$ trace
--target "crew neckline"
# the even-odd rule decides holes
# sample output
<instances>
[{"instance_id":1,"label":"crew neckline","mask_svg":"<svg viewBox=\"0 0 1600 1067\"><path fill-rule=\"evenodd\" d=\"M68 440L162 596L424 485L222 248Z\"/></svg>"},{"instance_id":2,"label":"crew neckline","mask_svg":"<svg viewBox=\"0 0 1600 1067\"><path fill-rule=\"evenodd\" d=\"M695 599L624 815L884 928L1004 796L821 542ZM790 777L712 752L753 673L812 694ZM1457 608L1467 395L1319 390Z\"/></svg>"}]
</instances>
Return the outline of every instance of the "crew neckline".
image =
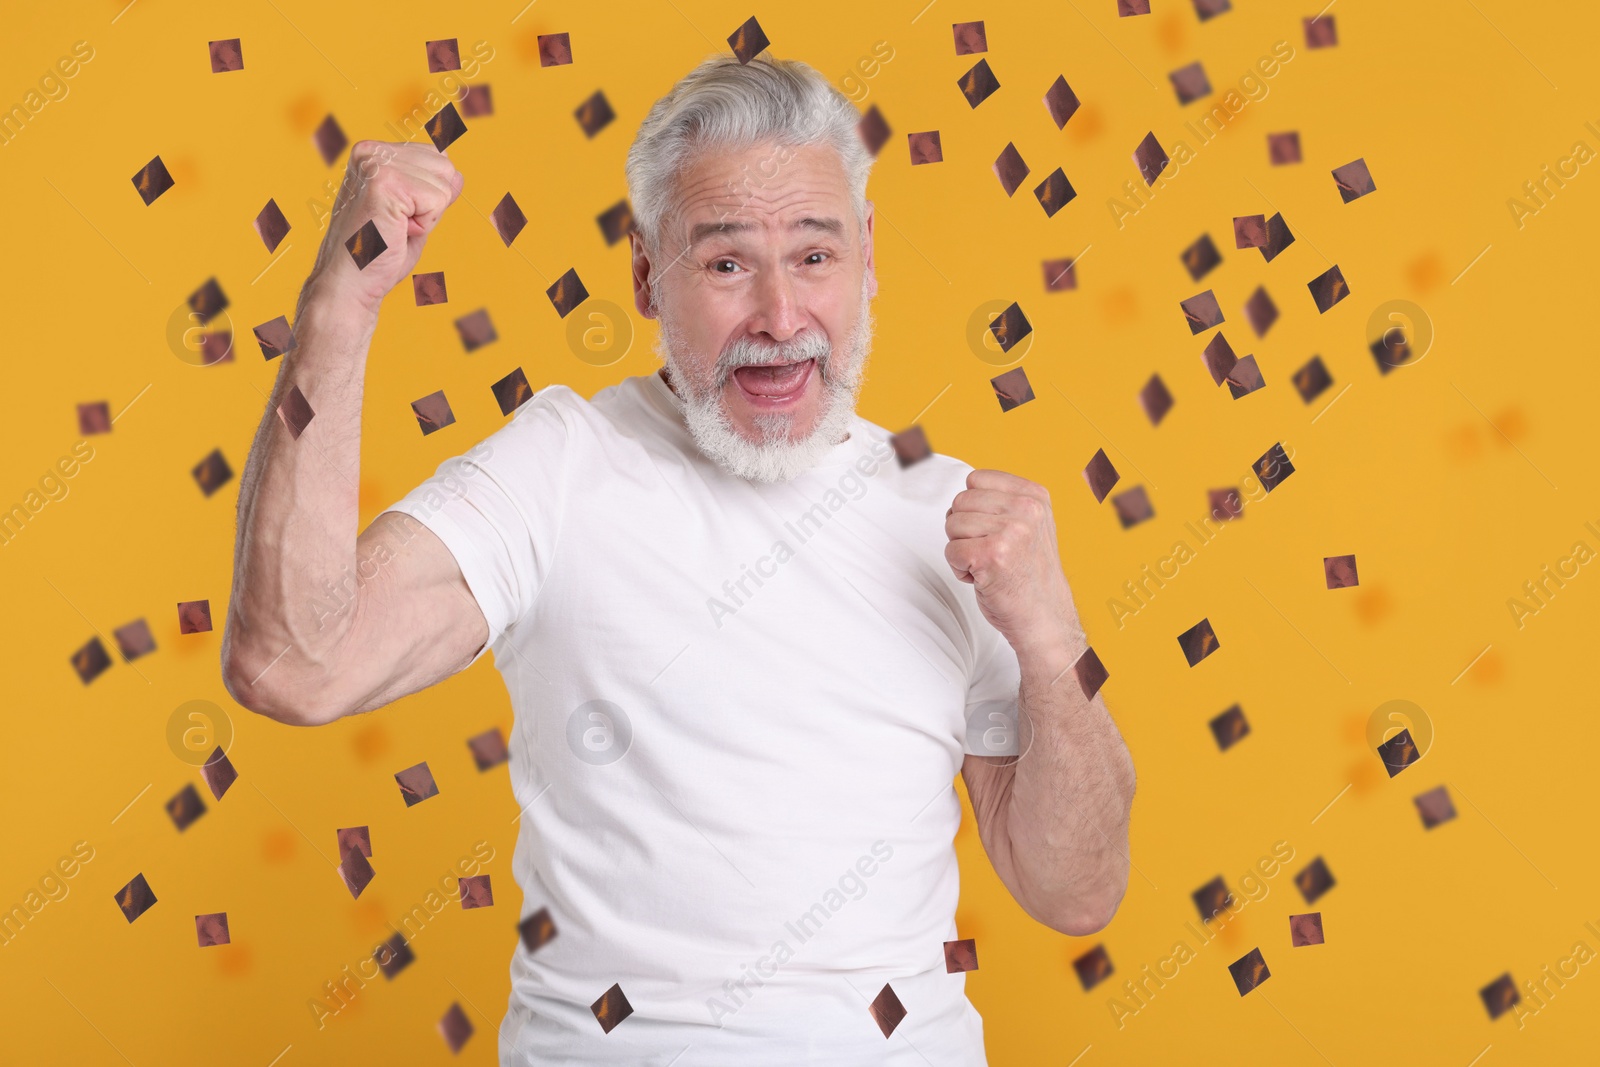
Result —
<instances>
[{"instance_id":1,"label":"crew neckline","mask_svg":"<svg viewBox=\"0 0 1600 1067\"><path fill-rule=\"evenodd\" d=\"M673 426L681 444L695 456L704 458L687 427L681 408L681 400L668 384L663 375L664 368L658 368L648 374L639 377L648 378L643 387L657 413ZM854 462L868 442L867 425L858 413L853 413L846 439L832 446L808 471L842 467Z\"/></svg>"}]
</instances>

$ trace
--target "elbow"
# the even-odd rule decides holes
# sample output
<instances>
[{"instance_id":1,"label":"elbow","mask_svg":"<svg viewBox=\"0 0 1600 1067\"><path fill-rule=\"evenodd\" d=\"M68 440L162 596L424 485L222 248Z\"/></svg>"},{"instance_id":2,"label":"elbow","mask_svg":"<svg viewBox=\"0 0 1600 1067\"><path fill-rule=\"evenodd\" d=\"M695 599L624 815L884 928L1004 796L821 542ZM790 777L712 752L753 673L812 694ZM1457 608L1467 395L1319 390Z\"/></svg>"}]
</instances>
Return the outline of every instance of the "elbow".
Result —
<instances>
[{"instance_id":1,"label":"elbow","mask_svg":"<svg viewBox=\"0 0 1600 1067\"><path fill-rule=\"evenodd\" d=\"M1056 906L1030 910L1037 921L1060 933L1076 937L1090 936L1106 928L1110 923L1119 909L1126 883L1113 894L1108 894L1096 899L1080 899L1063 902Z\"/></svg>"},{"instance_id":2,"label":"elbow","mask_svg":"<svg viewBox=\"0 0 1600 1067\"><path fill-rule=\"evenodd\" d=\"M323 725L337 720L349 712L338 701L329 699L330 687L319 684L313 679L299 677L289 660L295 655L291 648L266 655L236 643L230 630L224 637L221 664L222 682L232 699L246 709L283 724L304 727Z\"/></svg>"}]
</instances>

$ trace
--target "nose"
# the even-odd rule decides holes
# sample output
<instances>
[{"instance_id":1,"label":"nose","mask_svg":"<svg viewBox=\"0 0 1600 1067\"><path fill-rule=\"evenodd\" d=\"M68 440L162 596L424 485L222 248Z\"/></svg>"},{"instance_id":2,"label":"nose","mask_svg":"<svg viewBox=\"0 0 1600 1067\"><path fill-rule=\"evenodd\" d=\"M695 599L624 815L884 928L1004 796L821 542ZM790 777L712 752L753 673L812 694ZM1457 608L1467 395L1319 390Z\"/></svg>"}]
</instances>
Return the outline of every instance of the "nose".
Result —
<instances>
[{"instance_id":1,"label":"nose","mask_svg":"<svg viewBox=\"0 0 1600 1067\"><path fill-rule=\"evenodd\" d=\"M752 329L758 333L763 333L777 343L784 343L804 327L804 317L798 306L793 284L785 271L768 271L759 283L757 295L758 307Z\"/></svg>"}]
</instances>

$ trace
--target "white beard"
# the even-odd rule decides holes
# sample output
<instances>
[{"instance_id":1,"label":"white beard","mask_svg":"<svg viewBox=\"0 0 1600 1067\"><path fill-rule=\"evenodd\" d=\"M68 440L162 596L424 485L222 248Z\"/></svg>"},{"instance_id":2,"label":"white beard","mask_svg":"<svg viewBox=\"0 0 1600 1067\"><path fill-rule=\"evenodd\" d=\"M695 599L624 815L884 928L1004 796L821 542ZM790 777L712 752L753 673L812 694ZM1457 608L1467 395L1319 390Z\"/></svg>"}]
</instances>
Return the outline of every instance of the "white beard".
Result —
<instances>
[{"instance_id":1,"label":"white beard","mask_svg":"<svg viewBox=\"0 0 1600 1067\"><path fill-rule=\"evenodd\" d=\"M763 483L786 482L815 465L824 455L848 436L874 327L869 297L863 284L860 308L848 346L840 359L823 333L808 329L786 343L763 346L746 337L736 340L722 353L707 379L696 380L677 356L686 349L671 321L661 313L655 350L666 366L687 426L699 450L722 469L735 476ZM798 440L791 435L792 415L762 412L754 417L760 440L750 441L734 427L723 400L723 389L736 367L815 358L822 385L821 407L813 430Z\"/></svg>"}]
</instances>

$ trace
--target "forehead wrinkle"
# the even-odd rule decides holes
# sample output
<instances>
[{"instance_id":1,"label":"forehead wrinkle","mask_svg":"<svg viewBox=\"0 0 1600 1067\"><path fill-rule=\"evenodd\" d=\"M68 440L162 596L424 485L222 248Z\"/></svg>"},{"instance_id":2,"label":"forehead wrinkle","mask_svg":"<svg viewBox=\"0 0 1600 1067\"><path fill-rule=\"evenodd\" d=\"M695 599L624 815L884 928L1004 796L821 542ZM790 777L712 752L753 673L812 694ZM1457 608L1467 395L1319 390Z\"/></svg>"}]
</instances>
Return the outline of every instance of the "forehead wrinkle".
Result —
<instances>
[{"instance_id":1,"label":"forehead wrinkle","mask_svg":"<svg viewBox=\"0 0 1600 1067\"><path fill-rule=\"evenodd\" d=\"M724 188L713 181L708 181L683 196L679 214L687 221L698 212L713 211L716 218L688 224L688 247L716 233L747 232L757 229L770 230L774 228L774 216L801 214L801 219L792 219L785 228L792 229L806 218L837 224L807 227L817 232L828 232L841 239L846 235L841 216L849 213L834 210L826 205L835 190L825 182L803 183L774 194L766 190L754 189L744 196L737 195L726 203L718 203ZM719 228L707 231L708 225Z\"/></svg>"}]
</instances>

